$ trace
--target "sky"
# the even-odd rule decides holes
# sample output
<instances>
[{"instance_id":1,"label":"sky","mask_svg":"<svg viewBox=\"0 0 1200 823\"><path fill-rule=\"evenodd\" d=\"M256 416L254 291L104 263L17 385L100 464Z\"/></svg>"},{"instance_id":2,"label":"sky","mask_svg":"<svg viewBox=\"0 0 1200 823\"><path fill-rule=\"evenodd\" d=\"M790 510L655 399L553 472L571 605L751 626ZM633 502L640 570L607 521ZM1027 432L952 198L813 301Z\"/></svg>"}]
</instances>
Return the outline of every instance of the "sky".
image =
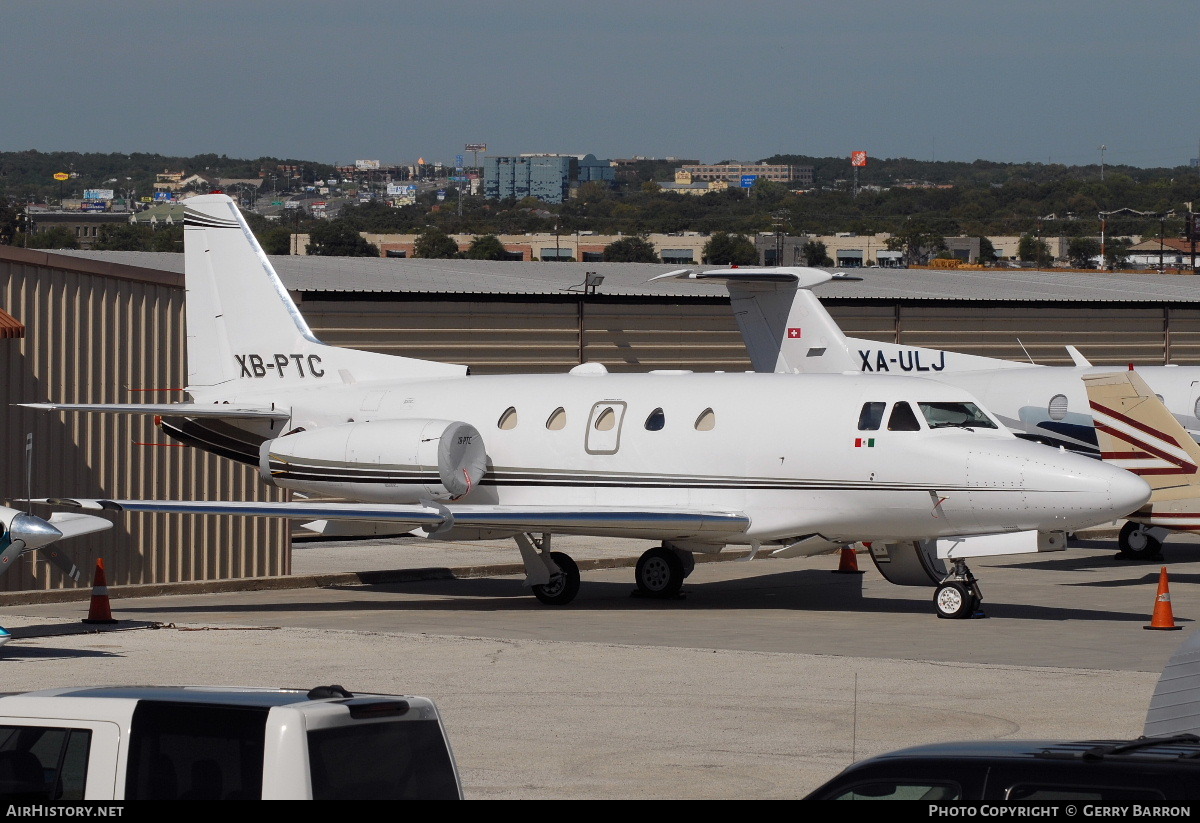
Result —
<instances>
[{"instance_id":1,"label":"sky","mask_svg":"<svg viewBox=\"0 0 1200 823\"><path fill-rule=\"evenodd\" d=\"M1155 166L1182 166L1200 154L1200 110L1193 88L1198 11L1193 0L1010 0L1004 3L975 0L750 0L737 4L707 0L604 0L600 2L331 0L5 0L0 26L0 151L150 152L182 156L211 153L246 159L268 156L340 164L366 158L388 164L453 161L467 143L484 143L490 156L531 152L685 158L703 162L752 161L778 154L837 156L861 149L878 158Z\"/></svg>"}]
</instances>

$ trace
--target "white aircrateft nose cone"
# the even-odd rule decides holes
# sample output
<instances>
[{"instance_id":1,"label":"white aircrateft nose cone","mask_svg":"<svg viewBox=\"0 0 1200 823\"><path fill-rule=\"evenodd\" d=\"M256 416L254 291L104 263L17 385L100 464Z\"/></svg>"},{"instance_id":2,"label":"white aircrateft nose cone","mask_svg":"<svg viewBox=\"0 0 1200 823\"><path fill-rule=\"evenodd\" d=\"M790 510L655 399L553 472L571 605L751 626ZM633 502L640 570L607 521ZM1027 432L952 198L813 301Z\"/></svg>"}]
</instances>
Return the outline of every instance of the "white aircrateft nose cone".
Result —
<instances>
[{"instance_id":1,"label":"white aircrateft nose cone","mask_svg":"<svg viewBox=\"0 0 1200 823\"><path fill-rule=\"evenodd\" d=\"M1027 475L1034 486L1053 487L1056 475L1062 490L1055 498L1067 510L1061 514L1064 529L1082 528L1122 518L1134 512L1149 500L1151 492L1149 485L1139 476L1091 457L1065 452L1057 452L1052 459L1034 468L1027 469ZM1036 505L1039 495L1029 495L1029 500Z\"/></svg>"},{"instance_id":2,"label":"white aircrateft nose cone","mask_svg":"<svg viewBox=\"0 0 1200 823\"><path fill-rule=\"evenodd\" d=\"M997 517L999 522L1041 531L1071 531L1114 521L1132 514L1150 498L1150 486L1137 475L1094 458L1016 439L1002 443L973 446L969 455L967 476L971 503L977 515Z\"/></svg>"},{"instance_id":3,"label":"white aircrateft nose cone","mask_svg":"<svg viewBox=\"0 0 1200 823\"><path fill-rule=\"evenodd\" d=\"M62 532L44 519L25 513L17 513L9 524L9 533L12 540L23 542L28 549L36 549L57 541L63 537Z\"/></svg>"}]
</instances>

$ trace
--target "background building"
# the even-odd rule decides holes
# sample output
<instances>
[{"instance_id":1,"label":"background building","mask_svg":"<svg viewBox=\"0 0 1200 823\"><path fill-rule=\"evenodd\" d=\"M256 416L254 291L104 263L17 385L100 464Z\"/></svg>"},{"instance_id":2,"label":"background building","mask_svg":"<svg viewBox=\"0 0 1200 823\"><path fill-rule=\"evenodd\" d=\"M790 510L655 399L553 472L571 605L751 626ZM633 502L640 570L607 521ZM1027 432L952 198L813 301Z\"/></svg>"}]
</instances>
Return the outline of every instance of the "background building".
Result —
<instances>
[{"instance_id":1,"label":"background building","mask_svg":"<svg viewBox=\"0 0 1200 823\"><path fill-rule=\"evenodd\" d=\"M170 402L184 399L181 388L186 382L183 277L176 272L0 245L0 305L27 326L23 339L2 340L0 386L6 405L0 420L0 494L10 502L30 491L33 496L83 496L109 498L282 500L283 494L260 483L255 469L173 443L159 432L151 415L43 413L15 405L30 402ZM62 544L84 575L77 587L35 552L23 555L0 579L0 592L89 587L97 559L104 558L108 583L116 585L283 575L290 573L289 526L284 520L177 515L109 515L116 523L114 529ZM33 438L32 478L26 486L25 436Z\"/></svg>"},{"instance_id":2,"label":"background building","mask_svg":"<svg viewBox=\"0 0 1200 823\"><path fill-rule=\"evenodd\" d=\"M798 188L810 188L813 184L813 166L786 165L723 163L721 164L701 164L680 166L680 171L690 174L694 181L723 180L733 185L739 184L743 176L752 176Z\"/></svg>"},{"instance_id":3,"label":"background building","mask_svg":"<svg viewBox=\"0 0 1200 823\"><path fill-rule=\"evenodd\" d=\"M484 197L495 199L534 197L547 203L560 204L569 197L571 188L581 182L612 182L615 178L615 171L608 161L599 160L593 155L524 154L516 157L497 156L484 158Z\"/></svg>"},{"instance_id":4,"label":"background building","mask_svg":"<svg viewBox=\"0 0 1200 823\"><path fill-rule=\"evenodd\" d=\"M101 228L105 225L129 223L133 214L129 212L83 211L39 211L35 209L26 209L27 230L32 234L40 234L55 228L61 228L73 235L80 248L89 249L99 237Z\"/></svg>"}]
</instances>

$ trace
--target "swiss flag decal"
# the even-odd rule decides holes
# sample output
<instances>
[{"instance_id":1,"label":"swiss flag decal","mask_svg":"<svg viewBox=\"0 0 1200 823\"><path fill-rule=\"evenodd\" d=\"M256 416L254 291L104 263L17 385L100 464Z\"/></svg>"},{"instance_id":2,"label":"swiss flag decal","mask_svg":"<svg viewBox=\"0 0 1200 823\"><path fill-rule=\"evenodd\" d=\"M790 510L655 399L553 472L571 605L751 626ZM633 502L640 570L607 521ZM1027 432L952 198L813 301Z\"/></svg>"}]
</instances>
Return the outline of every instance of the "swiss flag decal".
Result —
<instances>
[{"instance_id":1,"label":"swiss flag decal","mask_svg":"<svg viewBox=\"0 0 1200 823\"><path fill-rule=\"evenodd\" d=\"M789 327L787 330L787 337L790 339L798 339L802 337L802 329L798 327Z\"/></svg>"}]
</instances>

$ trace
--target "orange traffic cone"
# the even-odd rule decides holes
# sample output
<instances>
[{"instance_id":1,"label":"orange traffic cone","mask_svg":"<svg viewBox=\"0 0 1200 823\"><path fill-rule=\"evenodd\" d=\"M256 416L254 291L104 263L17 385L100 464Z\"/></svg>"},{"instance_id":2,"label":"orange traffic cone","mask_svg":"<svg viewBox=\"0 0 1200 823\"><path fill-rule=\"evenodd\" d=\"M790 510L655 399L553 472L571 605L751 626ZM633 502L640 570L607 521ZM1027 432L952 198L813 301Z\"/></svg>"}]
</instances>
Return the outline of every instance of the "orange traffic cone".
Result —
<instances>
[{"instance_id":1,"label":"orange traffic cone","mask_svg":"<svg viewBox=\"0 0 1200 823\"><path fill-rule=\"evenodd\" d=\"M110 608L108 591L104 569L103 558L97 560L94 577L94 581L88 617L81 621L90 624L114 624L119 622L112 617Z\"/></svg>"},{"instance_id":2,"label":"orange traffic cone","mask_svg":"<svg viewBox=\"0 0 1200 823\"><path fill-rule=\"evenodd\" d=\"M1157 595L1150 625L1144 627L1145 629L1178 630L1183 627L1174 625L1168 582L1167 569L1164 565L1161 569Z\"/></svg>"},{"instance_id":3,"label":"orange traffic cone","mask_svg":"<svg viewBox=\"0 0 1200 823\"><path fill-rule=\"evenodd\" d=\"M863 572L858 568L855 549L848 547L842 547L840 554L839 568L833 573L848 574L862 574Z\"/></svg>"}]
</instances>

